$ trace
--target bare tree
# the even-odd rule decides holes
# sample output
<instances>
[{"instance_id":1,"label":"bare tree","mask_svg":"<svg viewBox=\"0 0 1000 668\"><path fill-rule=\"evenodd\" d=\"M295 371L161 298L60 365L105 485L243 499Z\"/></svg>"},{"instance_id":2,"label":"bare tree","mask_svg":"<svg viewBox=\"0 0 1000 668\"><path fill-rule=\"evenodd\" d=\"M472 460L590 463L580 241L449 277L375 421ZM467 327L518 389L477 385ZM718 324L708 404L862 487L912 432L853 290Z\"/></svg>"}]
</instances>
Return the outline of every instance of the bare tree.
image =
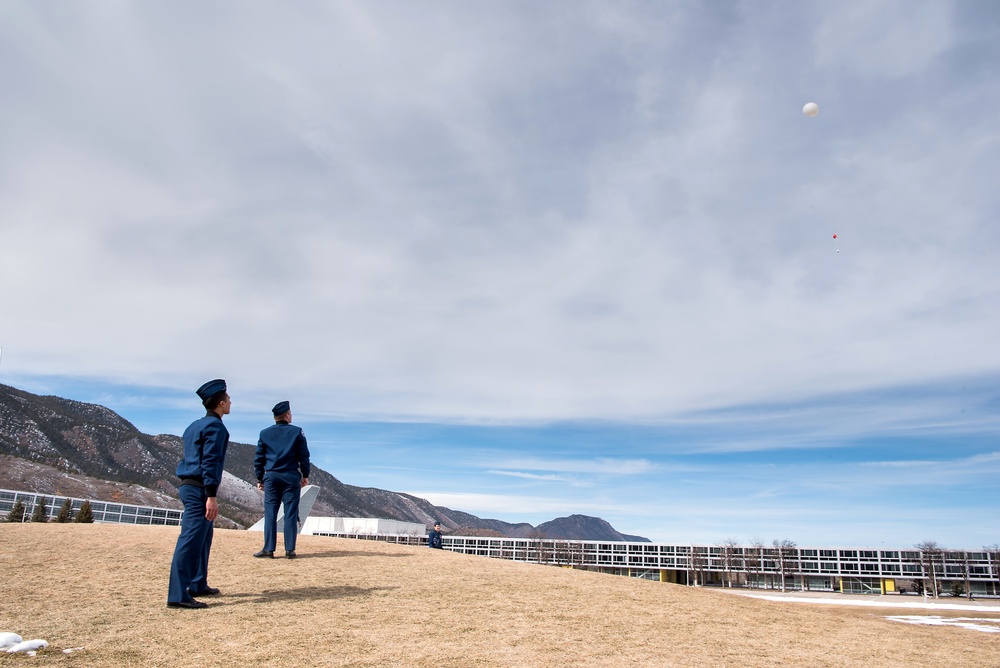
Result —
<instances>
[{"instance_id":1,"label":"bare tree","mask_svg":"<svg viewBox=\"0 0 1000 668\"><path fill-rule=\"evenodd\" d=\"M943 570L942 558L943 556L943 548L935 541L928 540L914 546L920 551L921 565L924 571L925 576L929 582L932 594L935 599L939 598L939 586L938 579Z\"/></svg>"},{"instance_id":2,"label":"bare tree","mask_svg":"<svg viewBox=\"0 0 1000 668\"><path fill-rule=\"evenodd\" d=\"M695 577L695 585L705 586L705 570L708 564L708 549L705 547L698 547L692 546L690 554L690 565Z\"/></svg>"},{"instance_id":3,"label":"bare tree","mask_svg":"<svg viewBox=\"0 0 1000 668\"><path fill-rule=\"evenodd\" d=\"M543 544L544 539L547 537L546 533L537 529L533 529L528 533L529 543L529 550L534 545L534 553L535 561L540 564L546 562L548 555ZM529 556L526 560L530 560Z\"/></svg>"},{"instance_id":4,"label":"bare tree","mask_svg":"<svg viewBox=\"0 0 1000 668\"><path fill-rule=\"evenodd\" d=\"M1000 580L1000 544L995 543L988 546L984 546L983 549L987 556L990 563L990 573L991 583L993 590L993 596L997 595L997 585Z\"/></svg>"},{"instance_id":5,"label":"bare tree","mask_svg":"<svg viewBox=\"0 0 1000 668\"><path fill-rule=\"evenodd\" d=\"M721 549L722 562L726 575L726 581L729 587L732 588L734 576L733 571L741 571L739 554L740 550L739 543L735 538L730 537L724 540Z\"/></svg>"},{"instance_id":6,"label":"bare tree","mask_svg":"<svg viewBox=\"0 0 1000 668\"><path fill-rule=\"evenodd\" d=\"M777 562L776 555L776 548L764 546L762 550L762 573L764 577L765 584L765 588L770 589L775 588Z\"/></svg>"},{"instance_id":7,"label":"bare tree","mask_svg":"<svg viewBox=\"0 0 1000 668\"><path fill-rule=\"evenodd\" d=\"M749 546L746 550L744 560L748 570L754 577L751 586L755 588L759 587L760 580L759 576L762 569L763 555L764 545L762 540L758 538L753 538L750 542Z\"/></svg>"},{"instance_id":8,"label":"bare tree","mask_svg":"<svg viewBox=\"0 0 1000 668\"><path fill-rule=\"evenodd\" d=\"M797 546L795 542L788 539L779 540L774 539L772 544L776 555L781 582L781 592L786 591L786 579L787 573L791 571L794 565Z\"/></svg>"},{"instance_id":9,"label":"bare tree","mask_svg":"<svg viewBox=\"0 0 1000 668\"><path fill-rule=\"evenodd\" d=\"M964 593L968 600L973 600L970 577L971 566L969 553L966 551L959 552L960 561L959 561L964 581Z\"/></svg>"},{"instance_id":10,"label":"bare tree","mask_svg":"<svg viewBox=\"0 0 1000 668\"><path fill-rule=\"evenodd\" d=\"M583 565L584 559L584 554L583 543L576 541L567 542L567 558L569 563L575 567L579 567Z\"/></svg>"},{"instance_id":11,"label":"bare tree","mask_svg":"<svg viewBox=\"0 0 1000 668\"><path fill-rule=\"evenodd\" d=\"M553 540L553 559L557 564L564 565L568 565L572 563L571 547L570 540Z\"/></svg>"},{"instance_id":12,"label":"bare tree","mask_svg":"<svg viewBox=\"0 0 1000 668\"><path fill-rule=\"evenodd\" d=\"M554 563L556 556L557 540L548 538L546 533L535 529L529 535L535 539L536 561L540 564L545 564Z\"/></svg>"}]
</instances>

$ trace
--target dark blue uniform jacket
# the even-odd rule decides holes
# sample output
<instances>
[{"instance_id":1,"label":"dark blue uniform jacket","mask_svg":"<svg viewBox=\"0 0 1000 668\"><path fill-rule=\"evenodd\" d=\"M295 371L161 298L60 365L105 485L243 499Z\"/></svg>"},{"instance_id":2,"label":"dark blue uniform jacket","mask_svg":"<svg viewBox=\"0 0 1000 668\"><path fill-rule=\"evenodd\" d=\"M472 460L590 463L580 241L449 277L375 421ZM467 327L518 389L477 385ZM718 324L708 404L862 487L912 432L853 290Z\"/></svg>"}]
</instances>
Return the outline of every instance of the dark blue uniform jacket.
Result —
<instances>
[{"instance_id":1,"label":"dark blue uniform jacket","mask_svg":"<svg viewBox=\"0 0 1000 668\"><path fill-rule=\"evenodd\" d=\"M213 412L209 412L206 416L195 421L183 433L184 455L176 470L176 475L181 478L201 482L208 497L215 497L222 478L224 462L229 441L229 433L221 418Z\"/></svg>"},{"instance_id":2,"label":"dark blue uniform jacket","mask_svg":"<svg viewBox=\"0 0 1000 668\"><path fill-rule=\"evenodd\" d=\"M301 428L285 422L280 422L263 430L260 434L254 462L254 468L257 480L262 482L265 472L273 471L280 472L301 472L302 476L308 478L310 473L310 458L306 438Z\"/></svg>"}]
</instances>

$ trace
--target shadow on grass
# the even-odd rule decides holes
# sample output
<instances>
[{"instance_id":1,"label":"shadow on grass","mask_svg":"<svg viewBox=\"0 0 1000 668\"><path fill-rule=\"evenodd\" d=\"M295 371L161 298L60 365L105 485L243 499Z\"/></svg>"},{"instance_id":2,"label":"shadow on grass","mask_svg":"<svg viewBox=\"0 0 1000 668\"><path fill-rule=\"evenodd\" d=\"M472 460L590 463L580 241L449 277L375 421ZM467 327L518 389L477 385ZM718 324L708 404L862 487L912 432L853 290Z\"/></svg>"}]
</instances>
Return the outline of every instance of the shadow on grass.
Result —
<instances>
[{"instance_id":1,"label":"shadow on grass","mask_svg":"<svg viewBox=\"0 0 1000 668\"><path fill-rule=\"evenodd\" d=\"M257 593L236 594L225 597L238 600L222 601L218 603L225 605L238 605L250 603L254 604L282 602L296 602L368 597L376 592L394 590L400 587L372 587L368 588L351 586L325 586L321 587L302 587L284 590L270 590Z\"/></svg>"},{"instance_id":2,"label":"shadow on grass","mask_svg":"<svg viewBox=\"0 0 1000 668\"><path fill-rule=\"evenodd\" d=\"M318 558L366 557L394 558L403 557L411 557L411 554L403 553L361 552L363 551L327 551L321 552L296 553L296 560ZM276 554L276 558L282 558Z\"/></svg>"}]
</instances>

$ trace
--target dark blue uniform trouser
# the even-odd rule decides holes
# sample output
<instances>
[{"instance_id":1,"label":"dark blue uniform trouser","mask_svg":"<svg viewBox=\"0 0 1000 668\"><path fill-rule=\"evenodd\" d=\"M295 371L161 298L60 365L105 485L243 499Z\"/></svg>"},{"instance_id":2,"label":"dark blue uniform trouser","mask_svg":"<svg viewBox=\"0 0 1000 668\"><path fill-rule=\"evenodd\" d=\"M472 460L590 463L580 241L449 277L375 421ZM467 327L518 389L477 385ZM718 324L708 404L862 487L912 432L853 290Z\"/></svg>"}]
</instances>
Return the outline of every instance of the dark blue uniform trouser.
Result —
<instances>
[{"instance_id":1,"label":"dark blue uniform trouser","mask_svg":"<svg viewBox=\"0 0 1000 668\"><path fill-rule=\"evenodd\" d=\"M184 506L181 527L171 565L168 595L168 602L181 602L193 600L188 590L196 592L203 591L209 587L207 577L208 563L214 531L214 524L205 518L207 496L203 488L190 485L180 485L179 495Z\"/></svg>"},{"instance_id":2,"label":"dark blue uniform trouser","mask_svg":"<svg viewBox=\"0 0 1000 668\"><path fill-rule=\"evenodd\" d=\"M265 473L264 480L264 508L265 512L264 535L264 551L272 551L276 550L276 530L278 507L280 502L284 507L284 524L283 529L284 547L285 551L295 551L298 528L298 513L300 494L301 477L298 471L286 472L270 471Z\"/></svg>"}]
</instances>

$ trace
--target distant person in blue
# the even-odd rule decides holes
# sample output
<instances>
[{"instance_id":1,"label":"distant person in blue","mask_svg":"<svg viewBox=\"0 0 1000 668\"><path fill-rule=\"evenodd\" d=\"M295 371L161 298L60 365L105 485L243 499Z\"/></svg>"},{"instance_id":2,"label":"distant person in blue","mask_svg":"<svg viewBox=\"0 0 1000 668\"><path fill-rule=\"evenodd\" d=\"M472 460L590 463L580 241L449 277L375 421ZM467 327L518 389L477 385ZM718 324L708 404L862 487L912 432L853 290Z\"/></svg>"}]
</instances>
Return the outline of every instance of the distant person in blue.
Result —
<instances>
[{"instance_id":1,"label":"distant person in blue","mask_svg":"<svg viewBox=\"0 0 1000 668\"><path fill-rule=\"evenodd\" d=\"M441 523L436 522L432 531L428 535L428 547L435 549L442 549L442 540Z\"/></svg>"},{"instance_id":2,"label":"distant person in blue","mask_svg":"<svg viewBox=\"0 0 1000 668\"><path fill-rule=\"evenodd\" d=\"M261 431L257 446L254 467L259 489L264 491L264 547L252 556L259 558L273 558L276 547L276 528L279 503L284 507L283 538L286 558L295 559L296 540L298 531L300 488L307 485L310 472L310 457L306 438L301 428L291 424L292 416L289 401L281 401L272 408L275 424Z\"/></svg>"},{"instance_id":3,"label":"distant person in blue","mask_svg":"<svg viewBox=\"0 0 1000 668\"><path fill-rule=\"evenodd\" d=\"M193 597L219 595L219 590L208 585L208 565L214 530L214 521L218 515L217 491L222 479L223 468L230 435L221 418L231 412L231 401L224 379L215 379L203 385L196 391L208 413L190 425L183 434L184 453L175 473L180 478L179 495L184 507L180 531L171 565L167 606L173 608L206 608L207 604Z\"/></svg>"}]
</instances>

